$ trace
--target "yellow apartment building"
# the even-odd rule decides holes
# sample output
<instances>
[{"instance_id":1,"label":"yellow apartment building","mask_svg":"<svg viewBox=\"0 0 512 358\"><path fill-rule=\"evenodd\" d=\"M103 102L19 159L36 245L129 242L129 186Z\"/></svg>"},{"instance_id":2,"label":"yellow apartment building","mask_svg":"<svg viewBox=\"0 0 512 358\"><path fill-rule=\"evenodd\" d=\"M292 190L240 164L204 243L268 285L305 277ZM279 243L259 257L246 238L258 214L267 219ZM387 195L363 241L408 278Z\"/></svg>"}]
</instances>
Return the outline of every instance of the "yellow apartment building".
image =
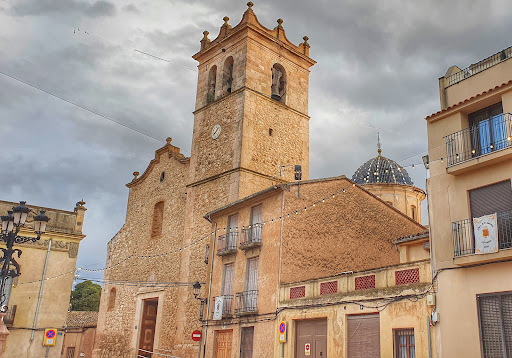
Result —
<instances>
[{"instance_id":1,"label":"yellow apartment building","mask_svg":"<svg viewBox=\"0 0 512 358\"><path fill-rule=\"evenodd\" d=\"M45 210L45 214L50 218L45 232L38 241L18 244L13 245L23 251L21 257L16 259L20 265L21 275L13 279L8 304L9 308L5 317L4 321L10 333L7 338L3 358L38 358L46 356L46 349L43 345L44 329L49 328L57 329L56 344L48 349L48 358L60 358L63 341L63 328L66 322L78 251L80 242L85 236L82 232L85 210L85 202L81 201L76 204L74 211L70 211L27 205L30 210L26 223L19 233L20 236L37 237L32 229L34 216L38 215L41 210ZM4 215L18 203L0 201L0 212Z\"/></svg>"},{"instance_id":2,"label":"yellow apartment building","mask_svg":"<svg viewBox=\"0 0 512 358\"><path fill-rule=\"evenodd\" d=\"M461 357L510 357L512 353L512 221L512 114L512 48L507 48L462 70L455 66L450 67L445 75L439 79L441 110L427 117L430 176L427 185L433 266L437 292L434 320L436 331L436 339L439 356L444 358Z\"/></svg>"}]
</instances>

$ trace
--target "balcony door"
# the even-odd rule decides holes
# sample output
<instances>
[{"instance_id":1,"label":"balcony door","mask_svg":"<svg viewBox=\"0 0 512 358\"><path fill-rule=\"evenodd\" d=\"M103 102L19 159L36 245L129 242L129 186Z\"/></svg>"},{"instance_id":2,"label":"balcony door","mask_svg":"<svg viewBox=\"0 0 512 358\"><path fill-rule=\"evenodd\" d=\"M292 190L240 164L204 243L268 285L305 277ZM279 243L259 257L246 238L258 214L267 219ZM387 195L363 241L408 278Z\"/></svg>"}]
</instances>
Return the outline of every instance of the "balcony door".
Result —
<instances>
[{"instance_id":1,"label":"balcony door","mask_svg":"<svg viewBox=\"0 0 512 358\"><path fill-rule=\"evenodd\" d=\"M235 214L228 217L228 231L226 234L226 248L231 249L236 249L236 242L238 230L238 214Z\"/></svg>"},{"instance_id":2,"label":"balcony door","mask_svg":"<svg viewBox=\"0 0 512 358\"><path fill-rule=\"evenodd\" d=\"M223 279L222 290L221 294L224 296L223 303L223 314L232 314L232 299L233 291L234 269L234 263L224 265L224 274Z\"/></svg>"},{"instance_id":3,"label":"balcony door","mask_svg":"<svg viewBox=\"0 0 512 358\"><path fill-rule=\"evenodd\" d=\"M489 153L494 150L502 149L508 146L506 123L501 102L498 103L468 115L468 119L471 130L471 135L472 151L473 155L477 156Z\"/></svg>"},{"instance_id":4,"label":"balcony door","mask_svg":"<svg viewBox=\"0 0 512 358\"><path fill-rule=\"evenodd\" d=\"M249 242L260 242L261 240L261 234L262 212L262 206L261 204L251 208L251 227L249 231Z\"/></svg>"},{"instance_id":5,"label":"balcony door","mask_svg":"<svg viewBox=\"0 0 512 358\"><path fill-rule=\"evenodd\" d=\"M248 311L252 311L256 309L257 305L257 297L258 279L258 275L259 257L255 257L247 260L247 266L246 289L246 294L244 302L244 308Z\"/></svg>"}]
</instances>

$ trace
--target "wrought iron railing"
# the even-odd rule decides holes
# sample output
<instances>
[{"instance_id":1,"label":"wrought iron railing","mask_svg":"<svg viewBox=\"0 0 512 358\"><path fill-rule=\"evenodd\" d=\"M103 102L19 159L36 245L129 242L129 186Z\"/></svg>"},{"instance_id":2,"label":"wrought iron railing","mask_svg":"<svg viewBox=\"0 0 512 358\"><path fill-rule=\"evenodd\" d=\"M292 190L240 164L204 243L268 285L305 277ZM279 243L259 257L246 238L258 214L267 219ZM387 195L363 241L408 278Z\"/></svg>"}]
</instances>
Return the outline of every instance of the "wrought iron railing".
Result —
<instances>
[{"instance_id":1,"label":"wrought iron railing","mask_svg":"<svg viewBox=\"0 0 512 358\"><path fill-rule=\"evenodd\" d=\"M475 242L473 228L473 219L465 219L452 223L452 232L454 248L454 256L456 257L475 253ZM512 248L512 211L505 212L501 212L497 213L498 231L498 246L499 250Z\"/></svg>"},{"instance_id":2,"label":"wrought iron railing","mask_svg":"<svg viewBox=\"0 0 512 358\"><path fill-rule=\"evenodd\" d=\"M240 247L242 249L244 249L256 246L260 246L262 242L261 237L262 230L262 226L261 222L256 224L253 224L249 227L245 227L241 230Z\"/></svg>"},{"instance_id":3,"label":"wrought iron railing","mask_svg":"<svg viewBox=\"0 0 512 358\"><path fill-rule=\"evenodd\" d=\"M473 64L466 68L446 78L447 82L448 82L447 87L455 84L462 81L467 78L472 76L489 68L512 57L512 47L509 47L485 59Z\"/></svg>"},{"instance_id":4,"label":"wrought iron railing","mask_svg":"<svg viewBox=\"0 0 512 358\"><path fill-rule=\"evenodd\" d=\"M470 160L495 151L507 148L512 147L512 115L509 113L504 113L480 122L476 125L451 134L445 137L446 142L447 162L448 167Z\"/></svg>"},{"instance_id":5,"label":"wrought iron railing","mask_svg":"<svg viewBox=\"0 0 512 358\"><path fill-rule=\"evenodd\" d=\"M216 296L219 297L223 297L223 302L222 317L228 317L232 316L233 312L233 308L232 303L233 299L233 295L223 295L221 296Z\"/></svg>"},{"instance_id":6,"label":"wrought iron railing","mask_svg":"<svg viewBox=\"0 0 512 358\"><path fill-rule=\"evenodd\" d=\"M9 306L3 319L5 325L8 326L12 326L14 322L15 317L17 308L17 305L13 305Z\"/></svg>"},{"instance_id":7,"label":"wrought iron railing","mask_svg":"<svg viewBox=\"0 0 512 358\"><path fill-rule=\"evenodd\" d=\"M235 309L235 314L239 314L256 313L257 311L257 290L249 290L251 291L246 291L236 294Z\"/></svg>"},{"instance_id":8,"label":"wrought iron railing","mask_svg":"<svg viewBox=\"0 0 512 358\"><path fill-rule=\"evenodd\" d=\"M237 250L237 240L238 232L234 231L230 231L224 235L222 235L218 237L217 248L217 255L221 255L219 256L225 255L236 252Z\"/></svg>"}]
</instances>

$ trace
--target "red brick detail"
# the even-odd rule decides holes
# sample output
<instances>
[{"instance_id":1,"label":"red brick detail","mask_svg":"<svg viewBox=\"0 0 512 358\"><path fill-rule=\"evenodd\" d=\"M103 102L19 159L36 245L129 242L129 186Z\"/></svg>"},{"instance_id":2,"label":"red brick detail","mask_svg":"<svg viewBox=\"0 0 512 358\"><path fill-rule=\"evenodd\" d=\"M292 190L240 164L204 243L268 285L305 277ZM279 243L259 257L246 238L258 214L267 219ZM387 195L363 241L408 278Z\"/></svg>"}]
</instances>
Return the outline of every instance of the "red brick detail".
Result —
<instances>
[{"instance_id":1,"label":"red brick detail","mask_svg":"<svg viewBox=\"0 0 512 358\"><path fill-rule=\"evenodd\" d=\"M329 282L325 282L320 284L320 295L330 294L337 293L338 291L338 282L336 281L331 281Z\"/></svg>"},{"instance_id":2,"label":"red brick detail","mask_svg":"<svg viewBox=\"0 0 512 358\"><path fill-rule=\"evenodd\" d=\"M413 268L415 269L410 269L398 271L395 271L395 277L396 285L399 285L416 283L420 282L419 272L419 268Z\"/></svg>"},{"instance_id":3,"label":"red brick detail","mask_svg":"<svg viewBox=\"0 0 512 358\"><path fill-rule=\"evenodd\" d=\"M375 288L375 275L369 275L365 276L357 277L355 279L355 290L359 290L370 289Z\"/></svg>"},{"instance_id":4,"label":"red brick detail","mask_svg":"<svg viewBox=\"0 0 512 358\"><path fill-rule=\"evenodd\" d=\"M297 286L299 287L294 287L290 288L290 299L294 299L301 298L305 297L305 286Z\"/></svg>"}]
</instances>

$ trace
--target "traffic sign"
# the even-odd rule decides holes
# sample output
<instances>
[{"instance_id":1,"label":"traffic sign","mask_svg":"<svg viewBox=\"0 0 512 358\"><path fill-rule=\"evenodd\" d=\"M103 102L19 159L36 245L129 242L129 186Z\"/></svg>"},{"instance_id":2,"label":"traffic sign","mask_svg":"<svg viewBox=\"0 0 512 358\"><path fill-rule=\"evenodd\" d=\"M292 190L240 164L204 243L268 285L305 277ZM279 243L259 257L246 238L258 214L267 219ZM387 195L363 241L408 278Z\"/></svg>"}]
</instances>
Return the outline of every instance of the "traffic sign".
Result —
<instances>
[{"instance_id":1,"label":"traffic sign","mask_svg":"<svg viewBox=\"0 0 512 358\"><path fill-rule=\"evenodd\" d=\"M201 340L202 336L202 335L201 331L197 330L196 330L192 332L192 340L197 342Z\"/></svg>"},{"instance_id":2,"label":"traffic sign","mask_svg":"<svg viewBox=\"0 0 512 358\"><path fill-rule=\"evenodd\" d=\"M310 343L306 343L305 346L305 354L306 356L310 356L311 354L311 348Z\"/></svg>"},{"instance_id":3,"label":"traffic sign","mask_svg":"<svg viewBox=\"0 0 512 358\"><path fill-rule=\"evenodd\" d=\"M281 343L285 343L286 341L286 329L287 331L286 321L281 321L279 324L279 342Z\"/></svg>"},{"instance_id":4,"label":"traffic sign","mask_svg":"<svg viewBox=\"0 0 512 358\"><path fill-rule=\"evenodd\" d=\"M57 329L45 329L43 340L43 346L55 346L56 342Z\"/></svg>"}]
</instances>

